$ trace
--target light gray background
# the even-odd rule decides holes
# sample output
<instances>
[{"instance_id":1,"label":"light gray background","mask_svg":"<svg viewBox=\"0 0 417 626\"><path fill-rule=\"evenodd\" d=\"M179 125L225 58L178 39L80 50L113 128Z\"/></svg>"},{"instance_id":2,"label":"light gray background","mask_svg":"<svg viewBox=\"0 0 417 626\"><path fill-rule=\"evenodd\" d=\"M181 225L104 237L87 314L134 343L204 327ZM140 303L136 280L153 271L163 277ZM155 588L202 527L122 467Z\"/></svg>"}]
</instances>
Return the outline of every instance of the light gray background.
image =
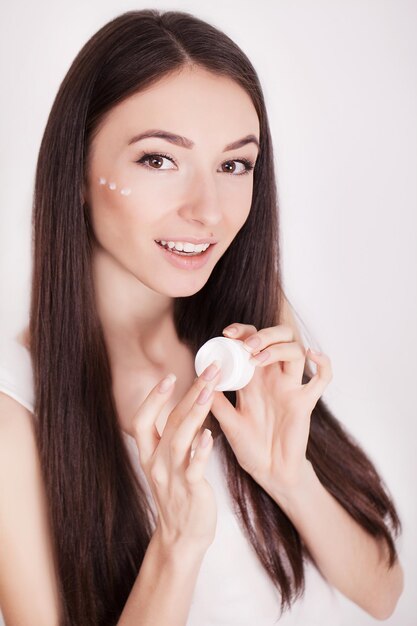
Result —
<instances>
[{"instance_id":1,"label":"light gray background","mask_svg":"<svg viewBox=\"0 0 417 626\"><path fill-rule=\"evenodd\" d=\"M30 269L30 216L35 164L42 134L56 92L75 55L90 36L107 21L128 9L151 8L187 10L221 28L243 48L256 67L264 88L274 142L281 213L281 231L285 288L302 322L305 340L325 351L332 360L334 378L323 396L339 419L347 425L372 458L393 494L405 527L399 550L405 571L405 589L394 615L384 623L394 626L413 626L417 623L415 597L417 567L416 454L415 366L417 305L417 74L417 3L405 0L344 1L320 0L237 1L201 3L185 2L128 2L109 0L59 2L50 0L2 3L0 13L1 74L0 233L0 262L1 334L13 333L25 324L29 299ZM346 625L365 626L378 622L340 594Z\"/></svg>"}]
</instances>

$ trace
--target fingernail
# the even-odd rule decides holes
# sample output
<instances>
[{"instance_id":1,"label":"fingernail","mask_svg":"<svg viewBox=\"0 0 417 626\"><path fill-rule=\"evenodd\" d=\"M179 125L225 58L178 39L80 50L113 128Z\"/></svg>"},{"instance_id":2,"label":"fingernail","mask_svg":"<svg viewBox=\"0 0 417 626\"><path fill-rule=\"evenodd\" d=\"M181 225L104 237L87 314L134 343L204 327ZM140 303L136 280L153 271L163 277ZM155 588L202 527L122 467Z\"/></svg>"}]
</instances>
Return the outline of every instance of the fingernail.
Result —
<instances>
[{"instance_id":1,"label":"fingernail","mask_svg":"<svg viewBox=\"0 0 417 626\"><path fill-rule=\"evenodd\" d=\"M211 434L211 430L206 428L203 433L199 442L200 447L207 447L210 440Z\"/></svg>"},{"instance_id":2,"label":"fingernail","mask_svg":"<svg viewBox=\"0 0 417 626\"><path fill-rule=\"evenodd\" d=\"M311 352L309 353L311 353L315 355L319 356L323 353L316 351L315 351L310 348L307 349Z\"/></svg>"},{"instance_id":3,"label":"fingernail","mask_svg":"<svg viewBox=\"0 0 417 626\"><path fill-rule=\"evenodd\" d=\"M158 391L160 392L164 392L166 391L172 386L176 379L176 375L172 373L171 373L161 381L158 386Z\"/></svg>"},{"instance_id":4,"label":"fingernail","mask_svg":"<svg viewBox=\"0 0 417 626\"><path fill-rule=\"evenodd\" d=\"M220 360L216 360L203 372L202 377L203 379L209 381L213 379L219 370L221 366L221 362Z\"/></svg>"},{"instance_id":5,"label":"fingernail","mask_svg":"<svg viewBox=\"0 0 417 626\"><path fill-rule=\"evenodd\" d=\"M235 327L231 327L229 328L225 328L222 332L225 334L235 335L236 334L238 329Z\"/></svg>"}]
</instances>

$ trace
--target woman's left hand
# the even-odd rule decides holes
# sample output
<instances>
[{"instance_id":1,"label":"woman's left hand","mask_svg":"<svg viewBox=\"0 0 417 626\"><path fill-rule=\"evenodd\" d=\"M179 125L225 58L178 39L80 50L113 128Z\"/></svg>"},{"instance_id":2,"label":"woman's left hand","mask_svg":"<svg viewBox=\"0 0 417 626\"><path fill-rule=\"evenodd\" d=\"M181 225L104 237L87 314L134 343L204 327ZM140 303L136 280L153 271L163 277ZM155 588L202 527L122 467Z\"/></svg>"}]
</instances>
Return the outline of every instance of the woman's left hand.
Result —
<instances>
[{"instance_id":1,"label":"woman's left hand","mask_svg":"<svg viewBox=\"0 0 417 626\"><path fill-rule=\"evenodd\" d=\"M226 328L236 327L239 331L232 335L223 333L230 338L244 340L250 337L258 338L258 345L250 350L257 356L250 359L256 366L253 378L243 389L237 390L236 409L221 391L215 391L211 411L218 421L240 465L265 489L272 485L275 492L285 496L295 489L311 465L305 457L310 427L310 420L313 409L332 377L330 359L324 354L314 355L294 339L294 332L290 326L282 325L258 330L252 325L235 323ZM317 364L317 372L307 384L301 384L306 356Z\"/></svg>"}]
</instances>

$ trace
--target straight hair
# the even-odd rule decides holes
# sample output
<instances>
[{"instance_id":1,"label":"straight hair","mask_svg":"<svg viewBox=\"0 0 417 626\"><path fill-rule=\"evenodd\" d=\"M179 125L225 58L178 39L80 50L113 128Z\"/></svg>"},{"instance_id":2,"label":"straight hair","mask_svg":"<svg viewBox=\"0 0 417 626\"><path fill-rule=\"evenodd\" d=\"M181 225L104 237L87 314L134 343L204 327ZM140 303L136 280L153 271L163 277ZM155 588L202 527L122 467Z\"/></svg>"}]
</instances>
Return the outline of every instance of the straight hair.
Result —
<instances>
[{"instance_id":1,"label":"straight hair","mask_svg":"<svg viewBox=\"0 0 417 626\"><path fill-rule=\"evenodd\" d=\"M141 567L152 533L152 516L145 491L132 466L119 425L112 389L110 362L95 304L91 260L94 238L88 206L83 203L82 187L85 180L91 142L106 114L115 105L166 77L190 67L202 67L216 75L228 77L248 92L260 122L260 150L253 174L253 200L247 220L217 264L203 288L193 296L174 298L174 320L178 337L194 354L205 341L221 334L224 327L237 320L260 329L281 323L284 297L280 260L279 216L272 144L263 93L255 69L243 51L224 32L186 12L148 10L128 11L106 24L88 40L74 60L58 90L44 131L37 162L32 217L33 239L33 266L29 332L34 377L36 434L46 491L60 596L62 626L110 626L117 623ZM402 528L390 494L370 459L320 398L313 410L306 454L322 484L367 533L388 545L390 568L398 558L393 538ZM222 431L216 440L237 519L261 563L281 595L281 611L287 610L304 592L304 559L314 561L289 518L256 481L241 468ZM229 401L236 407L236 391L224 392ZM311 380L305 367L302 383Z\"/></svg>"}]
</instances>

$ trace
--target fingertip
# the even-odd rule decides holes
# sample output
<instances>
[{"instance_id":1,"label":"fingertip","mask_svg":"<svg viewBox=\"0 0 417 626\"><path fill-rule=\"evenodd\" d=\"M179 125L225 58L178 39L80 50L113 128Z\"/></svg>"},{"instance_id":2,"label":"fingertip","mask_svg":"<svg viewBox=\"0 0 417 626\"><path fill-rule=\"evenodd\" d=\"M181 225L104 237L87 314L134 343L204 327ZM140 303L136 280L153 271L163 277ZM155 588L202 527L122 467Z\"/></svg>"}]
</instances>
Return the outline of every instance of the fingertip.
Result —
<instances>
[{"instance_id":1,"label":"fingertip","mask_svg":"<svg viewBox=\"0 0 417 626\"><path fill-rule=\"evenodd\" d=\"M198 446L201 448L207 448L210 443L212 439L212 432L210 429L206 428L202 434L199 441Z\"/></svg>"},{"instance_id":2,"label":"fingertip","mask_svg":"<svg viewBox=\"0 0 417 626\"><path fill-rule=\"evenodd\" d=\"M237 335L238 331L239 330L235 327L229 327L231 328L227 328L222 331L223 334L232 337Z\"/></svg>"}]
</instances>

